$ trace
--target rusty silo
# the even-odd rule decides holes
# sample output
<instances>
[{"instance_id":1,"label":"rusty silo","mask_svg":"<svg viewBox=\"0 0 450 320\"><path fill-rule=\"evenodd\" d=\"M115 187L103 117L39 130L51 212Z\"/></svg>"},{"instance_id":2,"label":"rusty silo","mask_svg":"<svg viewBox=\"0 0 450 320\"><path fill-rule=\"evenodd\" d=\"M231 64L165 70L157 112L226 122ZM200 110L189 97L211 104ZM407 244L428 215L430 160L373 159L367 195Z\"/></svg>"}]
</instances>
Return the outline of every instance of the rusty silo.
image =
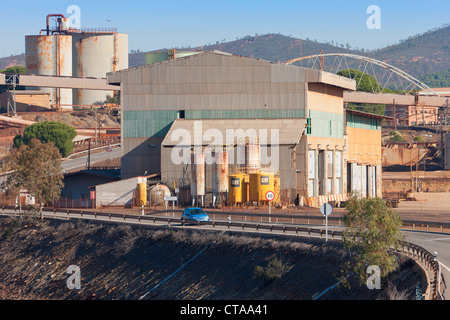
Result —
<instances>
[{"instance_id":1,"label":"rusty silo","mask_svg":"<svg viewBox=\"0 0 450 320\"><path fill-rule=\"evenodd\" d=\"M69 27L68 20L61 14L49 14L46 19L46 28L42 30L40 35L26 36L26 72L30 74L60 76L106 78L107 73L128 68L128 35L119 33L114 29L74 29ZM90 106L99 101L103 102L107 95L114 95L112 91L85 90L71 89L39 89L50 92L51 104L58 107L71 109L73 105ZM55 19L56 24L50 27L51 19Z\"/></svg>"},{"instance_id":2,"label":"rusty silo","mask_svg":"<svg viewBox=\"0 0 450 320\"><path fill-rule=\"evenodd\" d=\"M72 39L70 35L67 35L67 19L62 15L49 15L47 18L47 35L33 35L25 37L26 59L26 74L33 74L55 76L72 76ZM72 89L38 88L40 90L45 91L50 93L50 104L55 107L62 105L72 106ZM49 18L53 16L58 17L58 28L50 30L49 25Z\"/></svg>"},{"instance_id":3,"label":"rusty silo","mask_svg":"<svg viewBox=\"0 0 450 320\"><path fill-rule=\"evenodd\" d=\"M191 195L193 199L193 205L198 201L203 205L205 193L205 156L202 149L198 150L194 149L191 154Z\"/></svg>"},{"instance_id":4,"label":"rusty silo","mask_svg":"<svg viewBox=\"0 0 450 320\"><path fill-rule=\"evenodd\" d=\"M103 32L92 30L94 31L85 31L77 33L72 32L73 60L73 75L77 77L83 77L106 78L106 74L112 72L128 68L128 34L117 33L111 30ZM81 106L91 105L105 100L107 95L113 95L115 92L109 91L87 90L73 89L73 95L74 105Z\"/></svg>"},{"instance_id":5,"label":"rusty silo","mask_svg":"<svg viewBox=\"0 0 450 320\"><path fill-rule=\"evenodd\" d=\"M223 200L222 196L226 195L228 191L229 162L228 157L228 152L223 150L221 151L215 151L214 156L215 160L212 165L212 179L213 201L213 205L216 206L217 199Z\"/></svg>"}]
</instances>

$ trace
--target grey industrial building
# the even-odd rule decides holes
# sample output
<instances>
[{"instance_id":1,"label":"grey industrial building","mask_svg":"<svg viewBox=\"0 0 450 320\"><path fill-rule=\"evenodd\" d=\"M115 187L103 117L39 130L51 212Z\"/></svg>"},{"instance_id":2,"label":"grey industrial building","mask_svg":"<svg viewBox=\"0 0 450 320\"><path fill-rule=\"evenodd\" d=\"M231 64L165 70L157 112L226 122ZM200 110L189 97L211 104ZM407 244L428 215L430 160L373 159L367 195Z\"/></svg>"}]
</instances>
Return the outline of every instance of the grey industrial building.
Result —
<instances>
[{"instance_id":1,"label":"grey industrial building","mask_svg":"<svg viewBox=\"0 0 450 320\"><path fill-rule=\"evenodd\" d=\"M176 184L188 185L190 181L189 164L173 162L174 148L187 147L198 145L207 146L210 142L204 135L208 128L226 136L227 130L253 129L260 133L262 129L270 136L275 130L278 138L274 143L269 139L264 146L273 147L277 144L279 157L276 172L280 177L281 190L285 190L290 199L342 194L347 191L346 161L346 140L345 133L346 119L342 92L356 89L355 81L326 72L234 55L217 51L211 51L167 61L159 62L108 74L108 84L120 85L121 95L122 144L121 179L161 172L161 181L172 188ZM198 125L201 125L200 141L193 140L186 147L173 133L184 132L195 138ZM211 191L211 168L206 164L206 191ZM230 146L229 140L222 145Z\"/></svg>"}]
</instances>

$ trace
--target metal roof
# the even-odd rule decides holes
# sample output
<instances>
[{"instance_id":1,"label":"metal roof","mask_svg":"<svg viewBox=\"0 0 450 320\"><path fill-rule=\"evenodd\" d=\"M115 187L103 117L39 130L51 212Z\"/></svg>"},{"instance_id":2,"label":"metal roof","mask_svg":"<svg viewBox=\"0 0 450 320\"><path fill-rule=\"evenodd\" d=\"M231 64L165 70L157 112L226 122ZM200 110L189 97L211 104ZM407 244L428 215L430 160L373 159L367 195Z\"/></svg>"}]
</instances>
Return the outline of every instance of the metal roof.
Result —
<instances>
[{"instance_id":1,"label":"metal roof","mask_svg":"<svg viewBox=\"0 0 450 320\"><path fill-rule=\"evenodd\" d=\"M292 65L287 65L266 60L252 58L215 50L198 53L200 54L187 56L131 68L121 70L111 73L107 73L107 81L109 85L124 83L129 83L128 76L124 75L130 72L142 69L149 69L164 65L180 65L199 67L198 63L205 67L212 67L211 62L204 58L212 55L213 56L220 56L232 58L238 58L238 60L232 60L230 65L237 66L272 66L273 77L277 78L291 76L296 73L298 79L293 82L301 82L322 83L352 91L356 90L356 81L351 79L323 71L300 67Z\"/></svg>"},{"instance_id":2,"label":"metal roof","mask_svg":"<svg viewBox=\"0 0 450 320\"><path fill-rule=\"evenodd\" d=\"M170 129L162 143L163 146L186 146L179 143L182 142L181 135L185 129L185 134L182 139L188 139L190 134L191 141L190 145L199 144L204 146L212 144L213 145L218 142L217 136L221 134L223 145L229 144L230 142L235 143L242 138L257 138L262 145L271 145L272 143L272 134L278 133L278 145L291 145L298 144L306 125L306 119L225 119L203 120L193 120L179 119L174 121ZM198 136L202 141L195 141ZM273 131L278 129L278 132ZM276 141L273 141L275 145Z\"/></svg>"}]
</instances>

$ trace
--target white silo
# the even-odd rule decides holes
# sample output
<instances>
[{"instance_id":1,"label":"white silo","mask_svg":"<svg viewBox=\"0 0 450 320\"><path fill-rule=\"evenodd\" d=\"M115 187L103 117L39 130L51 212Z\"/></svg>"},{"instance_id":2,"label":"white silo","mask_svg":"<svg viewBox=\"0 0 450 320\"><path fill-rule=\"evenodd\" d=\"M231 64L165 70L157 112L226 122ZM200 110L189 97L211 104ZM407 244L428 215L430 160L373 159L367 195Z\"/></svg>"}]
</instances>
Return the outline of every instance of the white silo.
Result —
<instances>
[{"instance_id":1,"label":"white silo","mask_svg":"<svg viewBox=\"0 0 450 320\"><path fill-rule=\"evenodd\" d=\"M97 32L94 31L90 32L71 33L72 37L73 55L73 76L78 77L83 77L106 78L106 74L112 72L128 68L128 35L114 32ZM73 89L73 99L74 105L81 106L91 105L95 103L104 101L107 95L113 95L114 91L83 90Z\"/></svg>"}]
</instances>

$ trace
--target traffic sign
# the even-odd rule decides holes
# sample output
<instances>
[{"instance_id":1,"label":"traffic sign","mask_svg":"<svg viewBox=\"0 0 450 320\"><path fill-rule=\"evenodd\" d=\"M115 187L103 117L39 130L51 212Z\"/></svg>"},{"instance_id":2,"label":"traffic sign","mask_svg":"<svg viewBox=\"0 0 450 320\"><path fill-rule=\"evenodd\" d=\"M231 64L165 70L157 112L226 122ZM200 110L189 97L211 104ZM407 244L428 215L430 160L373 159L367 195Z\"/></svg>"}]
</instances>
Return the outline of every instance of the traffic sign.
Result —
<instances>
[{"instance_id":1,"label":"traffic sign","mask_svg":"<svg viewBox=\"0 0 450 320\"><path fill-rule=\"evenodd\" d=\"M163 198L165 202L166 201L176 201L179 199L175 196L176 197L169 196L167 196Z\"/></svg>"},{"instance_id":2,"label":"traffic sign","mask_svg":"<svg viewBox=\"0 0 450 320\"><path fill-rule=\"evenodd\" d=\"M331 205L328 203L324 203L321 207L320 209L321 213L325 216L327 216L331 214L333 210Z\"/></svg>"},{"instance_id":3,"label":"traffic sign","mask_svg":"<svg viewBox=\"0 0 450 320\"><path fill-rule=\"evenodd\" d=\"M265 196L266 200L270 202L274 200L275 196L274 192L272 191L268 191Z\"/></svg>"},{"instance_id":4,"label":"traffic sign","mask_svg":"<svg viewBox=\"0 0 450 320\"><path fill-rule=\"evenodd\" d=\"M325 216L326 224L326 242L328 242L328 217L332 212L333 211L332 206L328 203L324 203L320 208L321 213Z\"/></svg>"}]
</instances>

